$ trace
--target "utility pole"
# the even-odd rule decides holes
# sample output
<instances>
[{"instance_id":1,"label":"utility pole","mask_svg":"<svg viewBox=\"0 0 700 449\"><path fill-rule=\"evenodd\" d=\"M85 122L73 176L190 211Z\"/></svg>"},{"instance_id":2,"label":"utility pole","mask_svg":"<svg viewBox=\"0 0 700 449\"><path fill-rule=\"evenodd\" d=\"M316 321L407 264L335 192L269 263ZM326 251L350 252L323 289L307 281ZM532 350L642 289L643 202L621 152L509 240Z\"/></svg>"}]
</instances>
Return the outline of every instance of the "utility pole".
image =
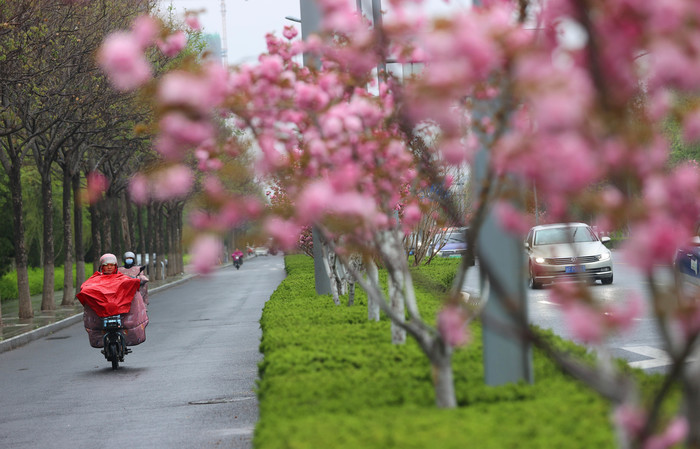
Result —
<instances>
[{"instance_id":1,"label":"utility pole","mask_svg":"<svg viewBox=\"0 0 700 449\"><path fill-rule=\"evenodd\" d=\"M318 295L331 294L330 279L323 262L324 254L322 247L323 244L319 230L313 225L312 229L315 283L315 290ZM311 34L318 32L321 18L319 10L315 0L300 0L301 30L302 34L302 38L305 42ZM303 60L305 66L310 66L317 65L317 61L310 54L304 53Z\"/></svg>"},{"instance_id":2,"label":"utility pole","mask_svg":"<svg viewBox=\"0 0 700 449\"><path fill-rule=\"evenodd\" d=\"M487 296L486 305L482 313L483 319L482 335L485 381L487 385L495 386L522 381L533 383L532 356L531 347L528 343L519 338L517 331L520 322L527 322L527 295L524 276L525 257L523 243L520 239L506 231L492 210L482 224L476 244L477 253L482 267L491 267L491 279L485 279L483 270L481 274L481 294ZM481 147L475 159L472 179L474 183L474 194L478 199L480 189L487 177L490 157L489 150L493 142L487 134L477 131ZM498 107L498 99L475 101L474 122L483 117L491 116ZM500 285L500 291L488 285L489 282ZM481 0L473 0L473 7L481 6Z\"/></svg>"},{"instance_id":3,"label":"utility pole","mask_svg":"<svg viewBox=\"0 0 700 449\"><path fill-rule=\"evenodd\" d=\"M228 62L227 39L227 28L226 11L225 0L221 0L222 29L222 53L221 51L222 63L226 66L228 66Z\"/></svg>"}]
</instances>

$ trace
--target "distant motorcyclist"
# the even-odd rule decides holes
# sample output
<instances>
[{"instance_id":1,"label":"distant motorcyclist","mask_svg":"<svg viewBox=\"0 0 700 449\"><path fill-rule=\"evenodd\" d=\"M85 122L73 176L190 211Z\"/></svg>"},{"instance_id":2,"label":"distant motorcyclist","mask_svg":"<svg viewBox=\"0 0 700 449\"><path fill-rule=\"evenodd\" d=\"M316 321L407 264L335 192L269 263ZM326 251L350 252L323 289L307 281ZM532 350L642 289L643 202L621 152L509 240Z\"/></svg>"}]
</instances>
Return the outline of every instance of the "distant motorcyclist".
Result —
<instances>
[{"instance_id":1,"label":"distant motorcyclist","mask_svg":"<svg viewBox=\"0 0 700 449\"><path fill-rule=\"evenodd\" d=\"M146 283L150 280L144 273L144 268L146 268L134 264L136 260L134 252L128 251L123 255L124 265L118 268L120 272L134 278L139 278L141 282L141 287L140 291L146 306L148 303L148 291Z\"/></svg>"},{"instance_id":2,"label":"distant motorcyclist","mask_svg":"<svg viewBox=\"0 0 700 449\"><path fill-rule=\"evenodd\" d=\"M242 265L244 253L237 248L236 249L231 255L233 263L234 266L238 269Z\"/></svg>"},{"instance_id":3,"label":"distant motorcyclist","mask_svg":"<svg viewBox=\"0 0 700 449\"><path fill-rule=\"evenodd\" d=\"M135 260L135 255L132 251L128 251L124 253L124 268L130 268L134 266L136 259Z\"/></svg>"}]
</instances>

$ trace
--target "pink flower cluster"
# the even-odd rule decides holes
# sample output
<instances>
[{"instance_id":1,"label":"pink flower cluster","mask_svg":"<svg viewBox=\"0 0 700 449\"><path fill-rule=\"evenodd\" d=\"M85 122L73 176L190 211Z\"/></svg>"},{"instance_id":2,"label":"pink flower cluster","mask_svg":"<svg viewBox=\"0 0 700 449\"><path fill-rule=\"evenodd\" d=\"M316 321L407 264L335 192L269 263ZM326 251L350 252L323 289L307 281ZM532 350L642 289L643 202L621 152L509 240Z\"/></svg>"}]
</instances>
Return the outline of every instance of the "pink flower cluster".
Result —
<instances>
[{"instance_id":1,"label":"pink flower cluster","mask_svg":"<svg viewBox=\"0 0 700 449\"><path fill-rule=\"evenodd\" d=\"M561 305L566 325L573 338L584 343L598 344L603 342L605 338L616 333L629 331L633 327L635 320L643 316L645 312L643 298L637 294L630 294L625 302L605 303L600 304L592 300L581 286L573 283L557 283L552 290L552 300Z\"/></svg>"},{"instance_id":2,"label":"pink flower cluster","mask_svg":"<svg viewBox=\"0 0 700 449\"><path fill-rule=\"evenodd\" d=\"M688 421L683 417L676 417L670 422L662 433L649 436L642 443L641 447L645 449L669 449L683 442L688 433L689 427ZM647 417L645 412L639 408L628 404L622 404L615 409L614 418L618 426L623 429L629 438L638 438L642 431Z\"/></svg>"},{"instance_id":3,"label":"pink flower cluster","mask_svg":"<svg viewBox=\"0 0 700 449\"><path fill-rule=\"evenodd\" d=\"M132 177L129 186L129 193L132 200L138 204L144 204L151 199L162 201L173 199L181 199L187 196L190 192L194 183L194 174L190 168L184 165L176 164L164 168L160 170L148 177L142 174L137 174Z\"/></svg>"},{"instance_id":4,"label":"pink flower cluster","mask_svg":"<svg viewBox=\"0 0 700 449\"><path fill-rule=\"evenodd\" d=\"M160 24L153 18L149 16L141 16L135 20L130 31L112 33L105 40L97 53L97 61L101 68L108 76L115 88L122 91L131 91L142 86L152 78L152 68L143 51L156 44L166 56L173 57L180 53L185 46L187 39L185 33L180 30L170 34L164 40L156 39L160 29Z\"/></svg>"},{"instance_id":5,"label":"pink flower cluster","mask_svg":"<svg viewBox=\"0 0 700 449\"><path fill-rule=\"evenodd\" d=\"M108 189L109 185L109 181L103 174L98 172L92 171L87 176L87 201L91 204L96 203L102 196L104 192Z\"/></svg>"},{"instance_id":6,"label":"pink flower cluster","mask_svg":"<svg viewBox=\"0 0 700 449\"><path fill-rule=\"evenodd\" d=\"M465 311L460 307L453 305L447 305L438 313L437 322L437 327L443 339L449 346L456 347L465 345L469 340L469 333L467 327L467 317Z\"/></svg>"}]
</instances>

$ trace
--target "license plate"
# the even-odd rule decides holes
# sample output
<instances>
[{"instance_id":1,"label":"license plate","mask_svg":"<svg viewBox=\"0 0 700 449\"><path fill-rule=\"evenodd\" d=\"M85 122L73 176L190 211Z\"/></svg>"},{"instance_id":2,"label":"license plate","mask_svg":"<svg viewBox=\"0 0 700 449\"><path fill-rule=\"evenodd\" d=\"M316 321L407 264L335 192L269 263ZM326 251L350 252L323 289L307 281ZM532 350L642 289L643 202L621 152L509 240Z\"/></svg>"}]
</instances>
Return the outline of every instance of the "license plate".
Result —
<instances>
[{"instance_id":1,"label":"license plate","mask_svg":"<svg viewBox=\"0 0 700 449\"><path fill-rule=\"evenodd\" d=\"M565 269L565 273L577 273L584 272L585 270L585 266L581 265L582 266L566 266Z\"/></svg>"}]
</instances>

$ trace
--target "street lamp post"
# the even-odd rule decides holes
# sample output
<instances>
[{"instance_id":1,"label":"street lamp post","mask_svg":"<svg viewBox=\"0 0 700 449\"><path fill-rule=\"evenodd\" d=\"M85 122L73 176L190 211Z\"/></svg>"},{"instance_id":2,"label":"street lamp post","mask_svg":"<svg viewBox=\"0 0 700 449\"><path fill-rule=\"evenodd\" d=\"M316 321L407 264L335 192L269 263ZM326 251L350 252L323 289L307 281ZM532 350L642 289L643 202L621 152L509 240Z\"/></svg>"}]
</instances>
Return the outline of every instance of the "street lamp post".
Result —
<instances>
[{"instance_id":1,"label":"street lamp post","mask_svg":"<svg viewBox=\"0 0 700 449\"><path fill-rule=\"evenodd\" d=\"M323 262L324 257L320 232L315 225L312 230L315 283L315 287L316 293L320 295L331 294L330 278ZM300 9L301 19L297 19L293 17L286 17L287 19L301 24L302 38L305 42L309 35L316 33L320 27L320 12L315 0L300 0ZM305 66L311 66L317 63L308 53L304 53L303 60Z\"/></svg>"}]
</instances>

